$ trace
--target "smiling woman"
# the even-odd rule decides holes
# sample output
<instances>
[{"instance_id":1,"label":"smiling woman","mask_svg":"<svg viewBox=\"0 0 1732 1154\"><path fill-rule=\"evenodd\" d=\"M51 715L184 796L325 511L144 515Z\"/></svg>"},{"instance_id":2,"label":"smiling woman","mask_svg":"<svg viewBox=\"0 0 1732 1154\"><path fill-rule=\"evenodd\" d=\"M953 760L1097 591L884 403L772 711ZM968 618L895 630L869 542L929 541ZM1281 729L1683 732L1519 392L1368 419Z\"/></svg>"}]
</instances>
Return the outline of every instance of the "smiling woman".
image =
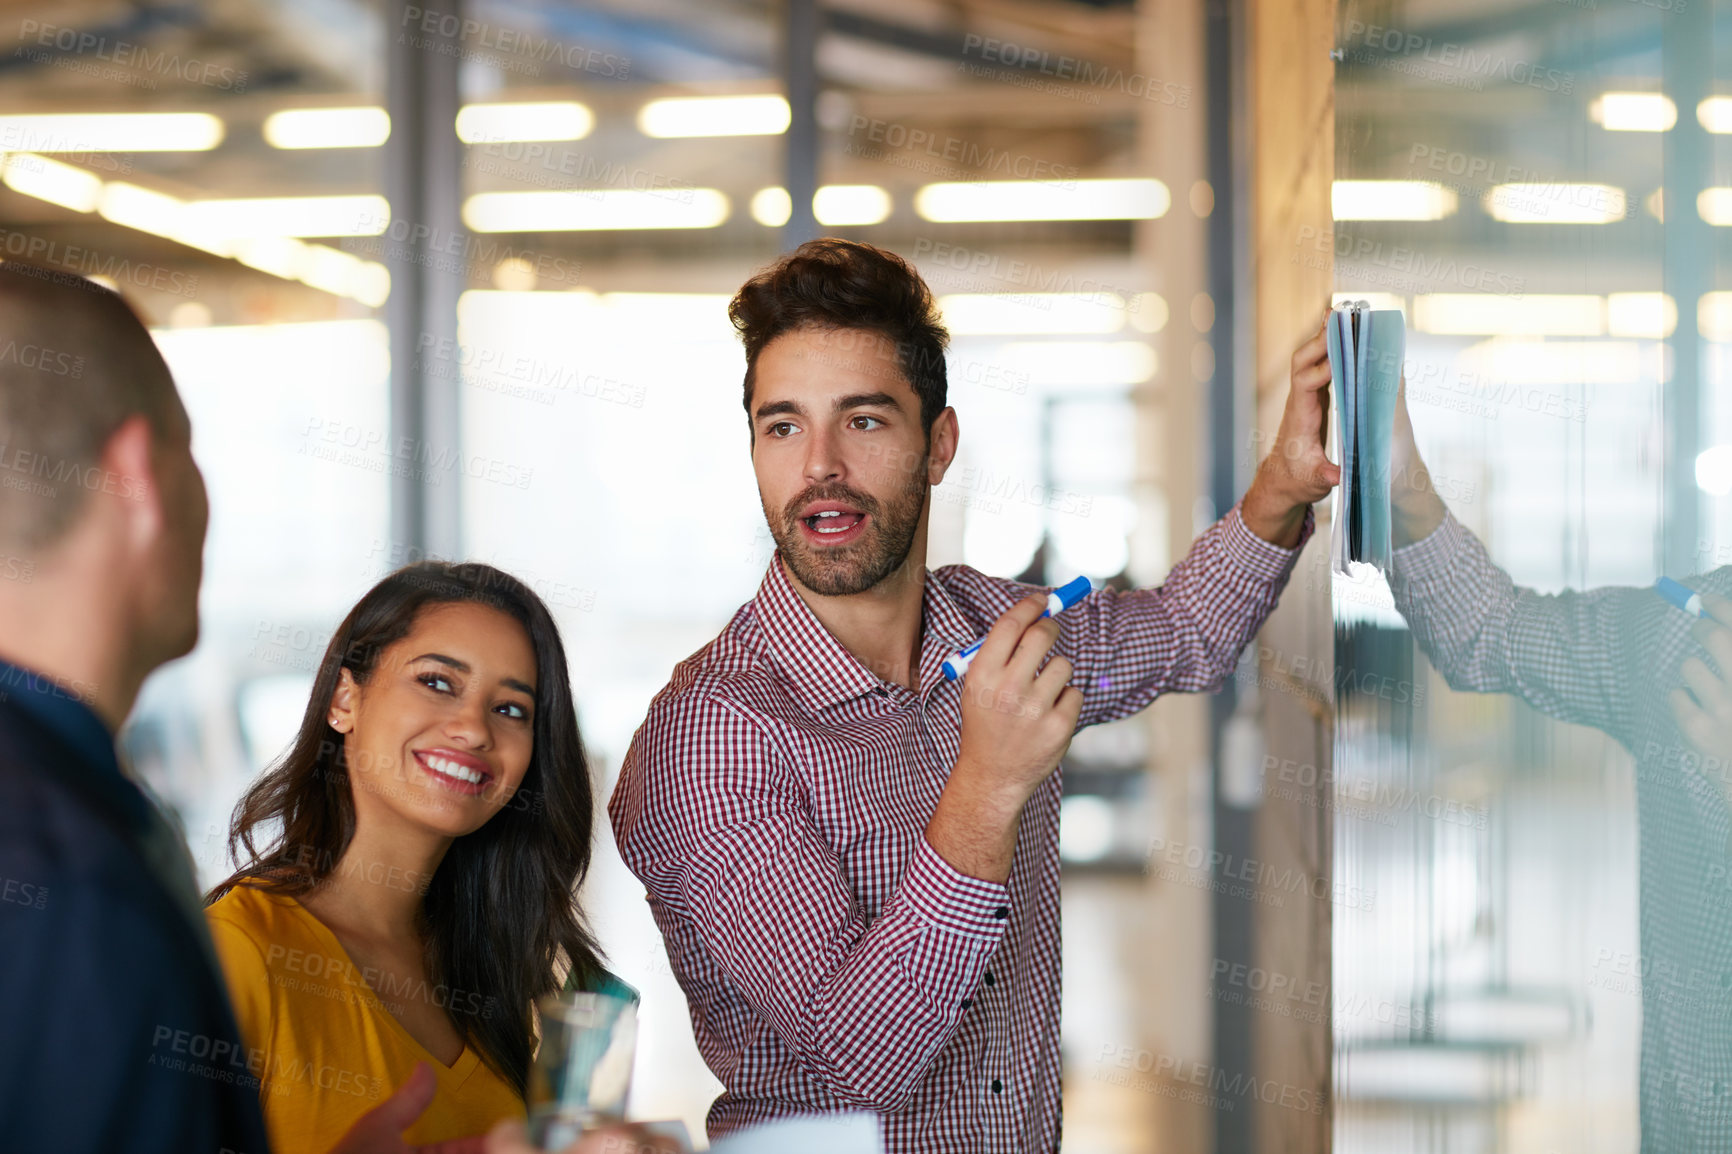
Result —
<instances>
[{"instance_id":1,"label":"smiling woman","mask_svg":"<svg viewBox=\"0 0 1732 1154\"><path fill-rule=\"evenodd\" d=\"M233 817L230 846L241 868L210 895L207 913L235 1004L274 1150L323 1151L419 1061L431 1065L439 1086L432 1106L406 1134L412 1144L479 1135L500 1119L520 1116L534 1040L531 1005L567 980L584 989L609 982L573 895L588 869L593 802L560 637L544 603L517 579L487 565L428 562L399 569L369 591L342 622L326 650L297 739L286 755L250 788Z\"/></svg>"}]
</instances>

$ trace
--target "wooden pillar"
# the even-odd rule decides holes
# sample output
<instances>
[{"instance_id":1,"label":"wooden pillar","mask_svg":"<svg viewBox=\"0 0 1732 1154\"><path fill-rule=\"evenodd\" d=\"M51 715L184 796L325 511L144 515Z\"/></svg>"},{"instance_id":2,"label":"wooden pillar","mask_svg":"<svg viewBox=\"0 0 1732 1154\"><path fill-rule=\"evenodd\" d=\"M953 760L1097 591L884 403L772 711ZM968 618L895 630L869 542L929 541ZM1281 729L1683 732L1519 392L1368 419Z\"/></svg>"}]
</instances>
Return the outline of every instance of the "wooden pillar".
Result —
<instances>
[{"instance_id":1,"label":"wooden pillar","mask_svg":"<svg viewBox=\"0 0 1732 1154\"><path fill-rule=\"evenodd\" d=\"M1332 246L1315 242L1330 232L1334 145L1334 5L1326 0L1246 0L1250 204L1255 302L1251 326L1258 436L1250 444L1267 445L1288 395L1291 352L1318 328L1332 289ZM1301 988L1326 992L1331 988L1332 860L1333 635L1328 573L1328 504L1319 506L1318 527L1274 616L1263 630L1255 653L1264 767L1290 762L1316 771L1266 775L1255 824L1256 874L1264 880L1256 915L1255 954L1261 969ZM1255 1130L1257 1151L1319 1154L1330 1149L1332 1036L1327 995L1320 1005L1289 998L1291 1004L1321 1013L1260 1013L1254 1031L1255 1066L1261 1086Z\"/></svg>"}]
</instances>

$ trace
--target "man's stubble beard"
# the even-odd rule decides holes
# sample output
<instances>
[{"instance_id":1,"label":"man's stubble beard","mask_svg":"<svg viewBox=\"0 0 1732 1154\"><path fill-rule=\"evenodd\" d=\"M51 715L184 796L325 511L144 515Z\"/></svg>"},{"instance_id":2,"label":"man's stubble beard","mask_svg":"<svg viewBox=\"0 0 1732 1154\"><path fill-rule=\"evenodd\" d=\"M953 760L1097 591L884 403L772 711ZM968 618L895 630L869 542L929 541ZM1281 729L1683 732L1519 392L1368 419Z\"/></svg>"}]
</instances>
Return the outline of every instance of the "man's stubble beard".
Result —
<instances>
[{"instance_id":1,"label":"man's stubble beard","mask_svg":"<svg viewBox=\"0 0 1732 1154\"><path fill-rule=\"evenodd\" d=\"M804 587L824 596L850 596L873 588L904 565L911 550L930 488L926 478L926 462L923 456L920 467L910 473L910 483L887 505L864 493L836 484L811 486L789 502L778 519L765 509L766 520L785 566ZM852 545L831 550L812 549L800 535L798 512L813 502L825 500L843 501L865 512L868 518L866 537Z\"/></svg>"}]
</instances>

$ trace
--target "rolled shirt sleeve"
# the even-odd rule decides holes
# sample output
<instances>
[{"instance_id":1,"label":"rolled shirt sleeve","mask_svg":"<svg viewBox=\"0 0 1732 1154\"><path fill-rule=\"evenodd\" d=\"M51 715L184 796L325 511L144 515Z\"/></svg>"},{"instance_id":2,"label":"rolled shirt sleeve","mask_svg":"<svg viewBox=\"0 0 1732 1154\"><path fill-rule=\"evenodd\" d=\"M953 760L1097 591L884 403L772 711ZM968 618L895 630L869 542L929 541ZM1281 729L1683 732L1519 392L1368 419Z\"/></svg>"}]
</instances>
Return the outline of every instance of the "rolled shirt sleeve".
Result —
<instances>
[{"instance_id":1,"label":"rolled shirt sleeve","mask_svg":"<svg viewBox=\"0 0 1732 1154\"><path fill-rule=\"evenodd\" d=\"M1233 673L1241 653L1274 608L1301 551L1315 529L1314 514L1307 508L1298 545L1287 549L1261 539L1245 525L1237 505L1199 537L1161 585L1133 591L1099 590L1060 617L1061 639L1057 649L1071 658L1075 671L1073 681L1085 694L1081 725L1097 724L1134 714L1163 692L1196 692L1217 688Z\"/></svg>"}]
</instances>

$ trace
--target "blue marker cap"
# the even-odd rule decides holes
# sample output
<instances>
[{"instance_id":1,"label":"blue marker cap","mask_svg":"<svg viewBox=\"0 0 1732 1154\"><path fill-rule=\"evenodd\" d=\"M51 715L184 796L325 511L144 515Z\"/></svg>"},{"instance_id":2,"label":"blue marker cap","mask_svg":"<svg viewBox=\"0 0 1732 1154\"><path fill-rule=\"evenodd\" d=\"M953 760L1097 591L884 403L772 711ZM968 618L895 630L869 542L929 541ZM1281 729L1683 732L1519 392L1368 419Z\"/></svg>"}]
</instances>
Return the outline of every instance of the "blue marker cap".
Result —
<instances>
[{"instance_id":1,"label":"blue marker cap","mask_svg":"<svg viewBox=\"0 0 1732 1154\"><path fill-rule=\"evenodd\" d=\"M1049 592L1047 607L1041 617L1052 616L1077 604L1092 592L1092 584L1087 576L1081 576ZM949 680L960 679L980 649L985 639L984 635L945 660L942 667L945 677Z\"/></svg>"},{"instance_id":2,"label":"blue marker cap","mask_svg":"<svg viewBox=\"0 0 1732 1154\"><path fill-rule=\"evenodd\" d=\"M1706 616L1699 594L1680 583L1667 577L1661 577L1655 582L1654 591L1669 603L1681 610L1697 617Z\"/></svg>"},{"instance_id":3,"label":"blue marker cap","mask_svg":"<svg viewBox=\"0 0 1732 1154\"><path fill-rule=\"evenodd\" d=\"M1092 590L1092 583L1087 576L1080 576L1072 581L1055 589L1049 594L1047 614L1055 614L1076 604L1089 595Z\"/></svg>"}]
</instances>

